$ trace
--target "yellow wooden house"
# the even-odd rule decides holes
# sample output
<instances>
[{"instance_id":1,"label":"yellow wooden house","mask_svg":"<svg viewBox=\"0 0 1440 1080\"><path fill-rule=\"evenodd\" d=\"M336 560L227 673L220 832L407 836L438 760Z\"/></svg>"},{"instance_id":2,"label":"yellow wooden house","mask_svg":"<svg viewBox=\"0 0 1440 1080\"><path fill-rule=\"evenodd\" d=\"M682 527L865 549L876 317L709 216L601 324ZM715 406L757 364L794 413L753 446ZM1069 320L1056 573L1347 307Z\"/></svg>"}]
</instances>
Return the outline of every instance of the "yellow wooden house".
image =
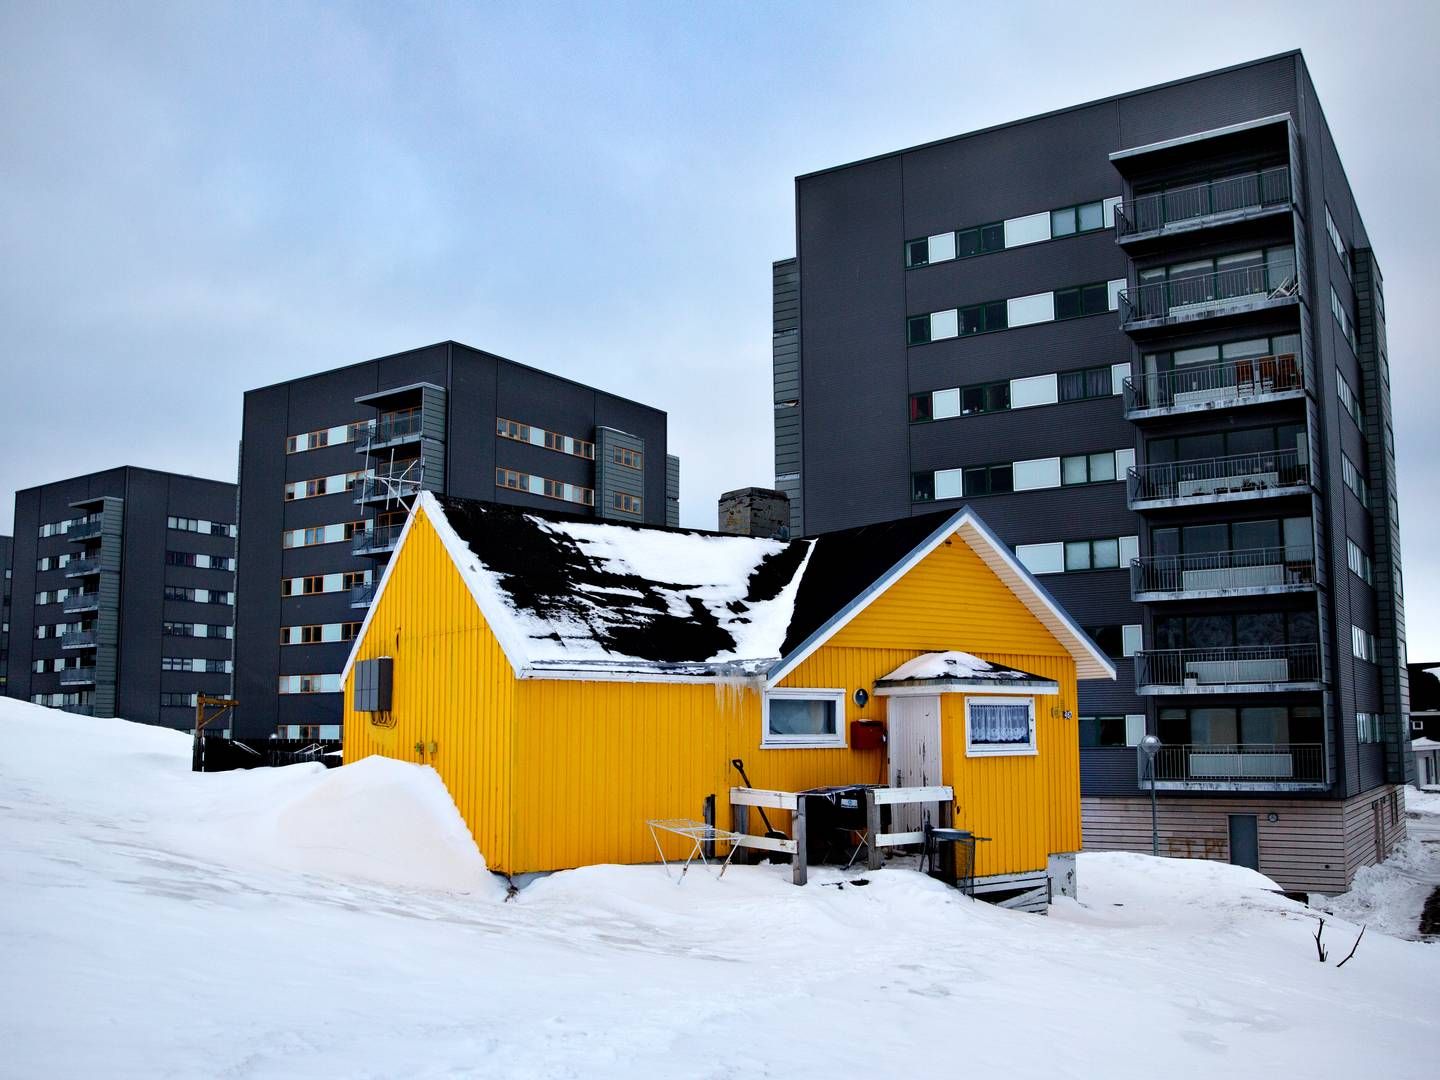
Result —
<instances>
[{"instance_id":1,"label":"yellow wooden house","mask_svg":"<svg viewBox=\"0 0 1440 1080\"><path fill-rule=\"evenodd\" d=\"M712 797L720 827L731 824L727 792L740 782L731 760L741 758L755 787L793 792L836 784L949 785L954 790L953 825L990 839L977 848L975 874L981 881L1039 874L1081 844L1076 678L1114 678L1112 663L969 508L787 542L599 521L422 493L417 499L344 668L344 752L347 763L374 753L435 766L492 870L512 875L593 864L654 862L648 818L697 818ZM874 730L876 720L889 730L883 747L860 748Z\"/></svg>"}]
</instances>

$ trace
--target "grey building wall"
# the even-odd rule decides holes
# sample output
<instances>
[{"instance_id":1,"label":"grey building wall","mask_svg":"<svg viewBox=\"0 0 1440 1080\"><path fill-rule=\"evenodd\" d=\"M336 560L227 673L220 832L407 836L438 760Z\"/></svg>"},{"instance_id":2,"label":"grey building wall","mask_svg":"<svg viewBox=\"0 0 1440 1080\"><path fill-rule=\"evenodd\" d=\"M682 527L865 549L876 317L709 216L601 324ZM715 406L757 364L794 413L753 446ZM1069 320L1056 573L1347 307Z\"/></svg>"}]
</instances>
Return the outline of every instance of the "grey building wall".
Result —
<instances>
[{"instance_id":1,"label":"grey building wall","mask_svg":"<svg viewBox=\"0 0 1440 1080\"><path fill-rule=\"evenodd\" d=\"M245 397L240 473L239 615L235 645L235 691L239 702L236 731L263 737L283 725L337 725L342 719L339 693L279 693L280 677L339 674L350 649L348 641L281 645L281 627L359 623L367 609L353 605L350 590L282 597L281 580L367 571L377 583L387 555L355 555L353 539L287 549L282 543L285 531L356 521L362 530L404 513L404 506L358 502L350 487L310 499L284 500L285 484L317 477L342 475L390 464L391 451L363 453L362 443L346 442L288 453L287 437L359 422L368 423L399 401L425 402L424 487L459 496L541 508L598 513L601 495L599 445L594 460L497 434L498 419L595 443L602 428L631 434L645 450L644 469L626 482L642 496L643 521L663 525L666 512L666 416L663 411L455 342L444 342L249 391ZM498 469L597 491L593 508L496 485ZM408 395L395 392L419 384L430 385ZM431 423L436 407L443 411L438 429ZM356 400L382 394L373 404Z\"/></svg>"},{"instance_id":2,"label":"grey building wall","mask_svg":"<svg viewBox=\"0 0 1440 1080\"><path fill-rule=\"evenodd\" d=\"M1311 395L1303 407L1318 484L1312 504L1320 591L1311 601L1321 618L1332 795L1349 796L1397 776L1393 752L1357 740L1356 712L1404 713L1403 625L1394 506L1393 464L1379 276L1369 277L1370 245L1301 56L1290 53L799 177L796 182L797 255L773 265L776 479L793 468L804 533L812 534L937 509L935 503L911 501L911 479L917 472L1129 448L1145 461L1145 437L1126 418L1120 395L912 423L906 411L910 394L1125 363L1138 370L1141 349L1122 331L1115 311L908 347L906 316L1116 279L1136 285L1135 268L1159 259L1122 250L1111 228L906 270L905 241L1132 193L1111 153L1288 113L1299 209L1291 236L1301 274L1300 330ZM1012 545L1136 535L1147 552L1150 523L1128 509L1124 482L964 498ZM1130 600L1128 571L1117 569L1047 575L1045 585L1084 627L1142 626L1150 643L1152 616ZM1133 661L1120 657L1117 681L1081 683L1081 714L1147 714L1153 730L1156 704L1136 693ZM1087 795L1136 791L1134 751L1120 747L1086 749L1081 769ZM1341 482L1341 453L1367 466L1379 508L1369 512ZM1368 432L1358 429L1337 398L1339 374L1364 395ZM1378 665L1351 656L1351 625L1377 632L1383 652ZM1347 536L1377 560L1374 588L1347 571ZM1352 352L1329 308L1331 286L1357 321L1359 356ZM1325 232L1326 205L1357 264L1351 281ZM1293 328L1295 315L1276 312L1249 323L1256 334ZM1237 250L1235 234L1196 239L1193 254ZM1216 420L1223 427L1288 417L1284 408ZM1174 341L1201 344L1234 331L1193 332L1175 332ZM1214 520L1262 516L1222 507Z\"/></svg>"},{"instance_id":3,"label":"grey building wall","mask_svg":"<svg viewBox=\"0 0 1440 1080\"><path fill-rule=\"evenodd\" d=\"M773 332L772 345L775 487L785 493L789 501L790 528L793 536L804 534L801 477L802 450L801 361L799 330L799 282L798 261L792 258L775 262L772 267L772 312Z\"/></svg>"},{"instance_id":4,"label":"grey building wall","mask_svg":"<svg viewBox=\"0 0 1440 1080\"><path fill-rule=\"evenodd\" d=\"M85 702L69 708L184 729L194 726L194 705L179 703L181 694L228 694L234 612L235 484L130 467L123 467L17 491L13 579L11 676L5 691L21 699L67 692L87 694ZM66 533L40 537L41 525L75 519L93 511L100 516L98 540L100 575L78 579L61 568L38 570L39 559L77 554L83 546ZM94 623L99 641L95 649L70 650L52 636L36 639L36 625ZM65 686L60 672L34 672L34 662L73 657L94 668L94 687ZM58 590L98 592L96 611L67 613L64 602L37 603L37 593L52 594ZM196 637L165 633L166 623L220 627L219 637ZM198 555L229 560L230 569L172 564L171 553L179 557ZM218 670L168 670L162 662L166 657L189 662L213 660ZM217 523L224 534L169 527L171 519ZM204 589L205 602L169 597L167 590ZM209 603L212 592L223 602Z\"/></svg>"},{"instance_id":5,"label":"grey building wall","mask_svg":"<svg viewBox=\"0 0 1440 1080\"><path fill-rule=\"evenodd\" d=\"M4 695L8 677L9 643L11 610L13 538L9 536L0 536L0 695Z\"/></svg>"},{"instance_id":6,"label":"grey building wall","mask_svg":"<svg viewBox=\"0 0 1440 1080\"><path fill-rule=\"evenodd\" d=\"M665 460L666 464L666 504L665 525L673 527L679 527L680 462L678 456L668 453Z\"/></svg>"}]
</instances>

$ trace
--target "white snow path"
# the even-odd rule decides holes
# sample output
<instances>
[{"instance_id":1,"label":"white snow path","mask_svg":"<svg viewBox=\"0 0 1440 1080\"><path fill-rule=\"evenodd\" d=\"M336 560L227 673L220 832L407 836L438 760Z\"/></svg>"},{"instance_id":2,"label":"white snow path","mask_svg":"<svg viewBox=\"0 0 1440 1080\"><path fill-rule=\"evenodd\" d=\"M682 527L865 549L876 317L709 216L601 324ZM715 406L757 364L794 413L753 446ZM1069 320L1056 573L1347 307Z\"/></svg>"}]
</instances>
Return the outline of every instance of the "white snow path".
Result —
<instances>
[{"instance_id":1,"label":"white snow path","mask_svg":"<svg viewBox=\"0 0 1440 1080\"><path fill-rule=\"evenodd\" d=\"M880 871L867 887L790 886L784 868L734 867L721 882L697 872L677 887L656 867L597 867L548 877L508 904L472 849L456 841L454 812L431 770L395 763L325 772L309 767L203 776L188 773L188 739L171 732L0 702L0 1077L388 1076L619 1077L933 1077L1000 1072L1019 1077L1166 1077L1433 1076L1418 1048L1440 1042L1440 947L1370 934L1345 970L1314 961L1312 912L1267 891L1265 878L1230 866L1125 855L1081 856L1081 903L1062 902L1045 918L996 910L906 871ZM1334 920L1335 949L1359 928ZM823 869L811 881L843 880Z\"/></svg>"}]
</instances>

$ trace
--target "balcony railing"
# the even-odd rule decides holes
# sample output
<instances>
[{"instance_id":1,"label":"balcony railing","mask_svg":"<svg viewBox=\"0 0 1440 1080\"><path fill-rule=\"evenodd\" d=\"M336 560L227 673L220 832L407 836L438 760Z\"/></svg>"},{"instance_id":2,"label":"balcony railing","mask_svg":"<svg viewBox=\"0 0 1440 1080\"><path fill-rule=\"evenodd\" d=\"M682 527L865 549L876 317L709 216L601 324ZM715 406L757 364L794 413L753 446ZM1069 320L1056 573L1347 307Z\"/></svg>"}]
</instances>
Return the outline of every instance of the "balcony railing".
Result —
<instances>
[{"instance_id":1,"label":"balcony railing","mask_svg":"<svg viewBox=\"0 0 1440 1080\"><path fill-rule=\"evenodd\" d=\"M1128 475L1128 492L1130 508L1138 509L1148 502L1189 500L1210 501L1217 498L1254 497L1285 493L1309 483L1309 466L1297 448L1145 465L1130 468Z\"/></svg>"},{"instance_id":2,"label":"balcony railing","mask_svg":"<svg viewBox=\"0 0 1440 1080\"><path fill-rule=\"evenodd\" d=\"M66 577L80 577L99 573L101 569L101 560L97 558L72 559L67 562L64 569Z\"/></svg>"},{"instance_id":3,"label":"balcony railing","mask_svg":"<svg viewBox=\"0 0 1440 1080\"><path fill-rule=\"evenodd\" d=\"M1295 353L1223 361L1211 364L1184 366L1171 371L1155 372L1127 378L1124 383L1126 413L1132 418L1138 413L1196 410L1267 400L1268 395L1303 392L1303 369Z\"/></svg>"},{"instance_id":4,"label":"balcony railing","mask_svg":"<svg viewBox=\"0 0 1440 1080\"><path fill-rule=\"evenodd\" d=\"M393 550L404 527L402 523L375 527L362 533L356 533L351 552L356 555L368 555L377 554Z\"/></svg>"},{"instance_id":5,"label":"balcony railing","mask_svg":"<svg viewBox=\"0 0 1440 1080\"><path fill-rule=\"evenodd\" d=\"M66 534L68 539L74 542L82 541L100 535L103 523L103 519L100 515L74 522L69 527Z\"/></svg>"},{"instance_id":6,"label":"balcony railing","mask_svg":"<svg viewBox=\"0 0 1440 1080\"><path fill-rule=\"evenodd\" d=\"M1157 787L1263 787L1297 784L1317 785L1325 783L1325 747L1317 743L1242 743L1238 744L1190 744L1162 746L1154 758L1154 776ZM1141 764L1139 780L1142 788L1148 784L1149 775Z\"/></svg>"},{"instance_id":7,"label":"balcony railing","mask_svg":"<svg viewBox=\"0 0 1440 1080\"><path fill-rule=\"evenodd\" d=\"M1246 212L1287 205L1292 200L1289 166L1280 166L1258 172L1208 181L1134 198L1117 207L1115 213L1117 236L1121 239L1138 234L1159 231L1171 226L1197 224L1208 217L1241 215Z\"/></svg>"},{"instance_id":8,"label":"balcony railing","mask_svg":"<svg viewBox=\"0 0 1440 1080\"><path fill-rule=\"evenodd\" d=\"M423 487L423 471L417 468L410 470L396 470L392 473L375 475L358 480L355 485L355 502L360 503L412 496L418 493Z\"/></svg>"},{"instance_id":9,"label":"balcony railing","mask_svg":"<svg viewBox=\"0 0 1440 1080\"><path fill-rule=\"evenodd\" d=\"M1169 322L1188 321L1295 296L1298 286L1293 259L1265 265L1249 265L1207 273L1180 276L1127 288L1119 293L1119 307L1122 325L1152 321Z\"/></svg>"},{"instance_id":10,"label":"balcony railing","mask_svg":"<svg viewBox=\"0 0 1440 1080\"><path fill-rule=\"evenodd\" d=\"M1143 650L1135 654L1136 685L1141 694L1216 693L1269 688L1283 689L1320 682L1320 653L1317 643L1266 645L1156 650Z\"/></svg>"},{"instance_id":11,"label":"balcony railing","mask_svg":"<svg viewBox=\"0 0 1440 1080\"><path fill-rule=\"evenodd\" d=\"M70 613L98 610L99 605L99 592L90 591L69 594L63 603L63 612Z\"/></svg>"},{"instance_id":12,"label":"balcony railing","mask_svg":"<svg viewBox=\"0 0 1440 1080\"><path fill-rule=\"evenodd\" d=\"M350 604L352 608L361 608L368 607L373 600L375 589L375 584L360 584L352 587L350 593Z\"/></svg>"},{"instance_id":13,"label":"balcony railing","mask_svg":"<svg viewBox=\"0 0 1440 1080\"><path fill-rule=\"evenodd\" d=\"M95 647L98 643L98 635L97 630L91 630L73 631L62 635L60 641L62 649L71 649Z\"/></svg>"},{"instance_id":14,"label":"balcony railing","mask_svg":"<svg viewBox=\"0 0 1440 1080\"><path fill-rule=\"evenodd\" d=\"M377 419L361 434L357 448L362 452L368 452L371 448L419 438L423 429L423 414L418 410L414 412Z\"/></svg>"},{"instance_id":15,"label":"balcony railing","mask_svg":"<svg viewBox=\"0 0 1440 1080\"><path fill-rule=\"evenodd\" d=\"M95 667L91 665L67 668L61 671L59 681L61 686L93 685L95 681Z\"/></svg>"},{"instance_id":16,"label":"balcony railing","mask_svg":"<svg viewBox=\"0 0 1440 1080\"><path fill-rule=\"evenodd\" d=\"M1313 554L1307 550L1273 547L1210 553L1140 557L1131 562L1132 599L1166 599L1200 595L1239 595L1294 591L1313 588L1315 582Z\"/></svg>"}]
</instances>

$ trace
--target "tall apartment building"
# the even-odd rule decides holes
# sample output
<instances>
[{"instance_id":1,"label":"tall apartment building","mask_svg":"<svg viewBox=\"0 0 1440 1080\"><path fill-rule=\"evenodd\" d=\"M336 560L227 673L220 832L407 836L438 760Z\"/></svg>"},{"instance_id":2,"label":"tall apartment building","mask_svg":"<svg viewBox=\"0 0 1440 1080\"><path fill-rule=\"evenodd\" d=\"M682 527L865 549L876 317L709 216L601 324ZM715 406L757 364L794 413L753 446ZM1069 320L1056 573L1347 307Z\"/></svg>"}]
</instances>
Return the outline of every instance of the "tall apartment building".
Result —
<instances>
[{"instance_id":1,"label":"tall apartment building","mask_svg":"<svg viewBox=\"0 0 1440 1080\"><path fill-rule=\"evenodd\" d=\"M229 692L235 592L236 488L234 484L131 467L121 467L18 491L15 504L8 695L80 713L186 728L194 727L196 694L224 695Z\"/></svg>"},{"instance_id":2,"label":"tall apartment building","mask_svg":"<svg viewBox=\"0 0 1440 1080\"><path fill-rule=\"evenodd\" d=\"M482 500L592 514L600 519L677 525L679 461L668 454L665 412L454 342L444 342L250 391L245 397L240 472L239 617L235 642L237 733L338 739L341 720L339 672L406 517L405 497L421 489Z\"/></svg>"},{"instance_id":3,"label":"tall apartment building","mask_svg":"<svg viewBox=\"0 0 1440 1080\"><path fill-rule=\"evenodd\" d=\"M4 578L0 582L0 697L5 695L8 678L8 667L12 582L12 561L13 539L9 536L0 536L0 571Z\"/></svg>"},{"instance_id":4,"label":"tall apartment building","mask_svg":"<svg viewBox=\"0 0 1440 1080\"><path fill-rule=\"evenodd\" d=\"M1382 275L1301 54L1296 51L797 178L797 257L774 264L775 486L790 494L793 532L806 535L972 502L1119 664L1118 682L1082 684L1080 728L1087 847L1150 849L1149 807L1137 743L1148 730L1164 741L1156 763L1163 851L1249 863L1293 889L1339 890L1402 836L1407 682Z\"/></svg>"}]
</instances>

